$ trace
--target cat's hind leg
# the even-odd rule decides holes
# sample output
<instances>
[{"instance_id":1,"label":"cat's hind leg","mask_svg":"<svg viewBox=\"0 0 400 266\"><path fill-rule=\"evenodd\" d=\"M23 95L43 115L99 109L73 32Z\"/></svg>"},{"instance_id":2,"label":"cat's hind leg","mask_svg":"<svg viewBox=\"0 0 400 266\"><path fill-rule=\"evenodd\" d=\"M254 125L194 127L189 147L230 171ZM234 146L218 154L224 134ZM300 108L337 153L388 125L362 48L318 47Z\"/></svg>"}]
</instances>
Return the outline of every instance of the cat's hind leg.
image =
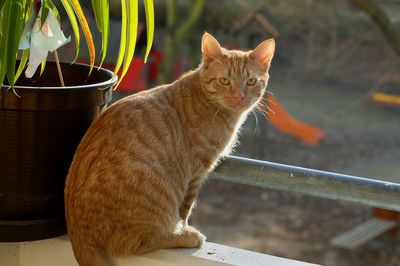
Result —
<instances>
[{"instance_id":1,"label":"cat's hind leg","mask_svg":"<svg viewBox=\"0 0 400 266\"><path fill-rule=\"evenodd\" d=\"M138 255L160 249L177 248L189 248L200 247L205 242L205 236L201 234L198 230L191 226L184 225L183 221L181 221L176 226L168 228L163 228L163 230L153 228L149 234L149 230L142 230L142 232L135 230L131 232L125 230L117 231L108 239L107 248L106 246L107 253L114 257L117 257L133 255Z\"/></svg>"},{"instance_id":2,"label":"cat's hind leg","mask_svg":"<svg viewBox=\"0 0 400 266\"><path fill-rule=\"evenodd\" d=\"M106 252L89 247L83 244L82 246L82 244L78 246L73 245L72 244L75 257L79 265L80 266L111 266L113 265L113 261L110 256L107 255Z\"/></svg>"}]
</instances>

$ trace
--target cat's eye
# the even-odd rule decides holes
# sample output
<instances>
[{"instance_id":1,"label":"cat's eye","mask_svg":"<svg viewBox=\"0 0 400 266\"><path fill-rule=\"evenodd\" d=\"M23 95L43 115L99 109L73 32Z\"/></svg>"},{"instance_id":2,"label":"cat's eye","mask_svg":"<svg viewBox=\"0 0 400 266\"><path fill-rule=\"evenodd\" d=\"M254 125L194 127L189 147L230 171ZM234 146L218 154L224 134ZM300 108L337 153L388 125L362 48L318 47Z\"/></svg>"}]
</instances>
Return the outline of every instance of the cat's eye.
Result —
<instances>
[{"instance_id":1,"label":"cat's eye","mask_svg":"<svg viewBox=\"0 0 400 266\"><path fill-rule=\"evenodd\" d=\"M256 78L250 78L246 83L247 86L252 86L256 84L257 80Z\"/></svg>"},{"instance_id":2,"label":"cat's eye","mask_svg":"<svg viewBox=\"0 0 400 266\"><path fill-rule=\"evenodd\" d=\"M229 85L230 83L229 79L222 77L223 78L219 78L219 82L223 85Z\"/></svg>"}]
</instances>

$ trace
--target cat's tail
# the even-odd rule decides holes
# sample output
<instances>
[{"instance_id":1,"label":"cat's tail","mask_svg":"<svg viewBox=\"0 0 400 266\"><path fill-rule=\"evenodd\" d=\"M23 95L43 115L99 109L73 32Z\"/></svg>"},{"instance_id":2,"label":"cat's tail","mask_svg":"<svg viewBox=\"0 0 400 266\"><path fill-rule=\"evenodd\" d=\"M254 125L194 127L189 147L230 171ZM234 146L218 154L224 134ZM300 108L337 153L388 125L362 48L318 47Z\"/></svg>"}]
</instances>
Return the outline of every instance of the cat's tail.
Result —
<instances>
[{"instance_id":1,"label":"cat's tail","mask_svg":"<svg viewBox=\"0 0 400 266\"><path fill-rule=\"evenodd\" d=\"M75 245L73 239L71 242L74 254L77 261L80 266L110 266L114 265L112 258L104 251L98 250L81 243Z\"/></svg>"}]
</instances>

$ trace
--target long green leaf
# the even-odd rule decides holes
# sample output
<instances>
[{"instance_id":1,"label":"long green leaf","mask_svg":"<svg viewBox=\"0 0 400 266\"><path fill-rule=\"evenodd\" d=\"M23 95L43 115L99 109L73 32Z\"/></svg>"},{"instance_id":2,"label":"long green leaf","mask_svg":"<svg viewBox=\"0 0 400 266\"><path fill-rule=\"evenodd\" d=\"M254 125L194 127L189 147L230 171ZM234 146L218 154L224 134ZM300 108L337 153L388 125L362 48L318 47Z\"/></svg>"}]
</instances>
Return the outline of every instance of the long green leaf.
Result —
<instances>
[{"instance_id":1,"label":"long green leaf","mask_svg":"<svg viewBox=\"0 0 400 266\"><path fill-rule=\"evenodd\" d=\"M144 61L146 63L153 43L154 31L154 11L153 0L145 0L144 2L146 17L147 40L147 44L145 56Z\"/></svg>"},{"instance_id":2,"label":"long green leaf","mask_svg":"<svg viewBox=\"0 0 400 266\"><path fill-rule=\"evenodd\" d=\"M78 0L68 0L71 4L80 24L82 30L84 34L85 38L88 48L90 63L90 67L89 76L94 66L95 60L95 47L92 35L87 21L80 4Z\"/></svg>"},{"instance_id":3,"label":"long green leaf","mask_svg":"<svg viewBox=\"0 0 400 266\"><path fill-rule=\"evenodd\" d=\"M127 2L128 17L127 18L128 22L127 35L127 45L125 49L124 63L123 64L122 72L119 78L119 83L118 81L117 87L123 79L127 72L130 66L130 64L133 58L136 44L137 37L138 21L138 0L131 0Z\"/></svg>"},{"instance_id":4,"label":"long green leaf","mask_svg":"<svg viewBox=\"0 0 400 266\"><path fill-rule=\"evenodd\" d=\"M75 57L74 62L76 61L79 55L80 47L80 34L78 22L76 16L72 7L69 1L67 0L61 0L61 1L68 16L70 21L74 36L75 40L76 49L76 53Z\"/></svg>"},{"instance_id":5,"label":"long green leaf","mask_svg":"<svg viewBox=\"0 0 400 266\"><path fill-rule=\"evenodd\" d=\"M6 73L7 67L7 43L9 36L8 37L9 30L8 32L9 24L8 19L10 15L11 1L12 0L6 0L3 4L3 12L1 13L0 33L2 41L0 41L0 85L2 85L4 81Z\"/></svg>"},{"instance_id":6,"label":"long green leaf","mask_svg":"<svg viewBox=\"0 0 400 266\"><path fill-rule=\"evenodd\" d=\"M41 8L41 12L40 16L41 26L42 26L47 18L50 8L49 7L46 0L44 0L42 5Z\"/></svg>"},{"instance_id":7,"label":"long green leaf","mask_svg":"<svg viewBox=\"0 0 400 266\"><path fill-rule=\"evenodd\" d=\"M103 32L103 20L102 22L103 16L101 15L102 9L102 1L100 0L91 0L92 5L95 17L96 22L99 32Z\"/></svg>"},{"instance_id":8,"label":"long green leaf","mask_svg":"<svg viewBox=\"0 0 400 266\"><path fill-rule=\"evenodd\" d=\"M42 75L45 69L47 61L47 56L46 59L43 60L41 64L41 68L39 76L43 76Z\"/></svg>"},{"instance_id":9,"label":"long green leaf","mask_svg":"<svg viewBox=\"0 0 400 266\"><path fill-rule=\"evenodd\" d=\"M4 2L5 4L6 0L0 0L0 10L1 12L3 5L4 7Z\"/></svg>"},{"instance_id":10,"label":"long green leaf","mask_svg":"<svg viewBox=\"0 0 400 266\"><path fill-rule=\"evenodd\" d=\"M21 74L25 67L26 67L29 56L30 49L28 48L23 51L22 54L19 65L18 69L15 75L14 82L15 83Z\"/></svg>"},{"instance_id":11,"label":"long green leaf","mask_svg":"<svg viewBox=\"0 0 400 266\"><path fill-rule=\"evenodd\" d=\"M107 0L92 0L92 4L98 29L99 31L102 35L102 46L101 51L102 55L100 64L99 68L103 64L108 48L109 25L109 1Z\"/></svg>"},{"instance_id":12,"label":"long green leaf","mask_svg":"<svg viewBox=\"0 0 400 266\"><path fill-rule=\"evenodd\" d=\"M103 12L102 13L103 19L103 23L102 42L102 55L101 59L100 66L102 65L105 59L108 49L108 44L110 27L109 18L109 1L107 0L101 0L103 3L102 8Z\"/></svg>"},{"instance_id":13,"label":"long green leaf","mask_svg":"<svg viewBox=\"0 0 400 266\"><path fill-rule=\"evenodd\" d=\"M53 12L56 18L60 21L61 21L61 19L57 8L54 4L52 0L45 0L46 4Z\"/></svg>"},{"instance_id":14,"label":"long green leaf","mask_svg":"<svg viewBox=\"0 0 400 266\"><path fill-rule=\"evenodd\" d=\"M7 78L12 88L13 88L15 79L14 80L15 74L15 70L19 44L23 29L25 14L26 0L13 0L11 3L10 12L10 16L8 16L8 28L7 49Z\"/></svg>"},{"instance_id":15,"label":"long green leaf","mask_svg":"<svg viewBox=\"0 0 400 266\"><path fill-rule=\"evenodd\" d=\"M114 71L116 73L118 73L123 61L125 53L126 42L127 34L127 4L128 0L121 0L121 29L120 46L117 60L116 65Z\"/></svg>"},{"instance_id":16,"label":"long green leaf","mask_svg":"<svg viewBox=\"0 0 400 266\"><path fill-rule=\"evenodd\" d=\"M26 0L25 10L24 25L25 27L25 24L29 17L33 9L33 5L34 3L28 0L27 2Z\"/></svg>"}]
</instances>

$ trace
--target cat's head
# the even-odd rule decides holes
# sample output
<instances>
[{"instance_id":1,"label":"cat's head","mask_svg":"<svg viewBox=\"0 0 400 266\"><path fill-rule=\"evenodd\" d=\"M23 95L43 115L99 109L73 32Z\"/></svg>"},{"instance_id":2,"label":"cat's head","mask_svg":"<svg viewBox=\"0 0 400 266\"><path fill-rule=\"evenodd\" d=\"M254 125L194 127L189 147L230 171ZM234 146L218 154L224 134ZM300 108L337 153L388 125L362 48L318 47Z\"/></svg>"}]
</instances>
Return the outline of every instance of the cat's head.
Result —
<instances>
[{"instance_id":1,"label":"cat's head","mask_svg":"<svg viewBox=\"0 0 400 266\"><path fill-rule=\"evenodd\" d=\"M260 44L253 50L246 52L222 48L216 39L208 33L204 33L202 40L202 48L203 60L200 69L200 74L202 86L204 91L208 97L227 109L236 112L242 112L252 107L257 104L263 95L269 78L268 71L275 49L275 43L273 39L266 40Z\"/></svg>"}]
</instances>

